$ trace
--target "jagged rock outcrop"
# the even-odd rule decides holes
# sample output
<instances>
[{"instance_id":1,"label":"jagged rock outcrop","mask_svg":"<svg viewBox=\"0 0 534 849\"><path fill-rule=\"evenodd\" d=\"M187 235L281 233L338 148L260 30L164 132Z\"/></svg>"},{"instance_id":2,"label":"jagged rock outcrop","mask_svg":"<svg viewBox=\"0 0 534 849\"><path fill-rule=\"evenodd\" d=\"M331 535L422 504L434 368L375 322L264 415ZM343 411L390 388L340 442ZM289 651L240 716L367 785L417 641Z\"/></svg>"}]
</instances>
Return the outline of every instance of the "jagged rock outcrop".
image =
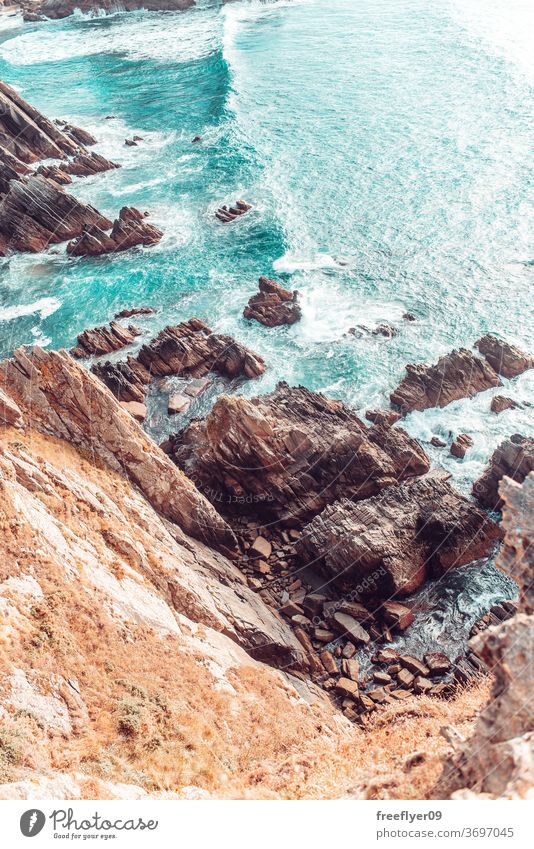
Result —
<instances>
[{"instance_id":1,"label":"jagged rock outcrop","mask_svg":"<svg viewBox=\"0 0 534 849\"><path fill-rule=\"evenodd\" d=\"M505 411L509 409L515 409L521 406L512 399L504 396L497 395L492 398L490 406L491 412L498 414Z\"/></svg>"},{"instance_id":2,"label":"jagged rock outcrop","mask_svg":"<svg viewBox=\"0 0 534 849\"><path fill-rule=\"evenodd\" d=\"M132 344L142 331L133 325L126 327L113 320L109 325L86 330L77 336L77 345L70 351L71 355L77 358L84 358L92 356L99 356L110 353Z\"/></svg>"},{"instance_id":3,"label":"jagged rock outcrop","mask_svg":"<svg viewBox=\"0 0 534 849\"><path fill-rule=\"evenodd\" d=\"M156 310L151 307L135 307L131 308L126 308L116 313L115 318L118 319L125 318L129 318L138 315L148 315L155 314Z\"/></svg>"},{"instance_id":4,"label":"jagged rock outcrop","mask_svg":"<svg viewBox=\"0 0 534 849\"><path fill-rule=\"evenodd\" d=\"M226 523L196 488L146 435L140 426L120 406L113 396L96 377L76 362L66 351L46 352L37 347L33 349L17 349L13 358L0 363L0 383L18 405L30 409L33 426L93 452L114 469L122 471L138 486L149 502L161 515L178 524L185 532L218 548L233 548L236 540Z\"/></svg>"},{"instance_id":5,"label":"jagged rock outcrop","mask_svg":"<svg viewBox=\"0 0 534 849\"><path fill-rule=\"evenodd\" d=\"M61 19L72 15L75 10L80 9L84 13L101 10L110 11L115 11L116 7L114 0L43 0L37 3L31 3L26 0L22 0L21 4L24 11L25 20L34 20L43 17L54 19ZM184 11L195 5L195 0L121 0L120 8L126 11L135 11L141 9L149 11Z\"/></svg>"},{"instance_id":6,"label":"jagged rock outcrop","mask_svg":"<svg viewBox=\"0 0 534 849\"><path fill-rule=\"evenodd\" d=\"M276 281L263 276L259 278L259 292L251 297L243 312L244 318L253 319L269 327L293 324L301 318L301 309L297 302L298 291L288 291Z\"/></svg>"},{"instance_id":7,"label":"jagged rock outcrop","mask_svg":"<svg viewBox=\"0 0 534 849\"><path fill-rule=\"evenodd\" d=\"M109 229L112 223L93 207L78 200L66 192L56 183L40 175L32 175L22 180L11 180L8 193L0 200L0 255L6 255L11 250L27 252L38 252L44 250L51 244L59 243L80 235L86 227Z\"/></svg>"},{"instance_id":8,"label":"jagged rock outcrop","mask_svg":"<svg viewBox=\"0 0 534 849\"><path fill-rule=\"evenodd\" d=\"M36 169L35 173L55 182L62 186L72 184L73 180L69 174L59 166L53 165L41 165Z\"/></svg>"},{"instance_id":9,"label":"jagged rock outcrop","mask_svg":"<svg viewBox=\"0 0 534 849\"><path fill-rule=\"evenodd\" d=\"M429 460L420 445L400 429L378 426L367 428L355 414L341 403L305 389L280 383L272 393L250 399L224 396L219 398L205 420L194 420L174 440L171 450L178 464L211 494L223 495L222 501L242 503L245 509L263 509L285 523L295 524L311 518L327 504L342 496L358 499L366 498L407 477L423 474L429 467Z\"/></svg>"},{"instance_id":10,"label":"jagged rock outcrop","mask_svg":"<svg viewBox=\"0 0 534 849\"><path fill-rule=\"evenodd\" d=\"M459 433L450 446L450 451L451 455L460 459L463 459L468 450L473 446L473 441L472 437L464 433Z\"/></svg>"},{"instance_id":11,"label":"jagged rock outcrop","mask_svg":"<svg viewBox=\"0 0 534 849\"><path fill-rule=\"evenodd\" d=\"M475 346L485 358L486 360L495 371L506 378L513 378L530 368L534 367L534 358L522 351L518 348L490 334L487 334L476 342Z\"/></svg>"},{"instance_id":12,"label":"jagged rock outcrop","mask_svg":"<svg viewBox=\"0 0 534 849\"><path fill-rule=\"evenodd\" d=\"M121 166L93 151L76 154L68 163L64 163L58 167L68 175L81 176L92 176L95 174L117 169Z\"/></svg>"},{"instance_id":13,"label":"jagged rock outcrop","mask_svg":"<svg viewBox=\"0 0 534 849\"><path fill-rule=\"evenodd\" d=\"M252 205L242 200L237 200L233 207L228 208L228 206L224 205L216 210L215 217L223 223L230 223L247 213L252 207Z\"/></svg>"},{"instance_id":14,"label":"jagged rock outcrop","mask_svg":"<svg viewBox=\"0 0 534 849\"><path fill-rule=\"evenodd\" d=\"M483 506L491 510L500 510L502 506L502 501L499 494L499 485L502 479L506 476L517 482L522 482L529 473L534 470L534 439L516 434L505 440L495 449L483 474L473 485L473 495Z\"/></svg>"},{"instance_id":15,"label":"jagged rock outcrop","mask_svg":"<svg viewBox=\"0 0 534 849\"><path fill-rule=\"evenodd\" d=\"M494 798L524 798L534 787L534 704L532 698L534 687L534 617L520 614L502 624L489 628L470 641L470 646L493 671L494 682L489 702L482 710L476 722L473 736L463 739L451 729L445 732L453 744L453 754L446 760L437 791L439 797L466 798L481 794Z\"/></svg>"},{"instance_id":16,"label":"jagged rock outcrop","mask_svg":"<svg viewBox=\"0 0 534 849\"><path fill-rule=\"evenodd\" d=\"M454 490L442 476L431 474L419 479L392 486L374 497L355 503L345 498L327 507L304 528L299 544L303 563L311 563L322 570L326 576L349 588L362 587L364 593L381 597L401 596L409 594L422 585L427 577L439 575L489 554L495 541L500 538L500 528L485 513Z\"/></svg>"},{"instance_id":17,"label":"jagged rock outcrop","mask_svg":"<svg viewBox=\"0 0 534 849\"><path fill-rule=\"evenodd\" d=\"M137 402L143 404L148 386L151 380L151 375L135 357L129 356L125 361L97 363L92 366L91 370L108 388L120 402Z\"/></svg>"},{"instance_id":18,"label":"jagged rock outcrop","mask_svg":"<svg viewBox=\"0 0 534 849\"><path fill-rule=\"evenodd\" d=\"M127 250L137 246L153 246L161 240L163 233L158 228L146 221L147 213L143 213L132 207L123 207L114 223L110 235L97 225L86 226L79 236L68 244L67 253L72 256L98 256L104 254Z\"/></svg>"},{"instance_id":19,"label":"jagged rock outcrop","mask_svg":"<svg viewBox=\"0 0 534 849\"><path fill-rule=\"evenodd\" d=\"M411 364L406 366L407 375L390 396L391 402L399 407L405 413L415 410L421 411L433 407L443 407L455 400L470 397L489 388L502 385L499 376L489 364L469 350L461 348L442 356L435 365Z\"/></svg>"},{"instance_id":20,"label":"jagged rock outcrop","mask_svg":"<svg viewBox=\"0 0 534 849\"><path fill-rule=\"evenodd\" d=\"M79 145L64 133L58 126L44 116L20 96L17 91L0 80L0 147L18 160L24 163L32 163L44 158L65 159L67 155L75 155Z\"/></svg>"},{"instance_id":21,"label":"jagged rock outcrop","mask_svg":"<svg viewBox=\"0 0 534 849\"><path fill-rule=\"evenodd\" d=\"M505 534L504 540L499 552L498 566L515 580L519 587L521 609L528 614L534 614L534 472L530 472L520 484L505 476L500 483L499 489L502 505L502 524ZM534 620L533 622L533 641L534 639Z\"/></svg>"},{"instance_id":22,"label":"jagged rock outcrop","mask_svg":"<svg viewBox=\"0 0 534 849\"><path fill-rule=\"evenodd\" d=\"M21 411L17 404L0 388L0 425L5 425L19 427L23 425L23 419Z\"/></svg>"},{"instance_id":23,"label":"jagged rock outcrop","mask_svg":"<svg viewBox=\"0 0 534 849\"><path fill-rule=\"evenodd\" d=\"M216 334L198 318L193 318L176 326L163 329L158 336L147 345L143 345L138 354L138 361L154 376L183 375L202 377L211 370L230 378L242 377L253 378L260 376L265 370L265 363L261 358L229 336Z\"/></svg>"}]
</instances>

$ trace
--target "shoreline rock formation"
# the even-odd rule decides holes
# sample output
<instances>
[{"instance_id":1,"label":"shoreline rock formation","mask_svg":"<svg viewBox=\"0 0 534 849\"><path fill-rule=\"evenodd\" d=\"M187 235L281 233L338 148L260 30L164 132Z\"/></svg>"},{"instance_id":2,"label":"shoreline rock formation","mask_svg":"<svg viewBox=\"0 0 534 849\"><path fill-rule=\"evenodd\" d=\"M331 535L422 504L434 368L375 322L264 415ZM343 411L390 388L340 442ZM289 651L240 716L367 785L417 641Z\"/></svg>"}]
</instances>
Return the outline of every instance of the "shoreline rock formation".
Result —
<instances>
[{"instance_id":1,"label":"shoreline rock formation","mask_svg":"<svg viewBox=\"0 0 534 849\"><path fill-rule=\"evenodd\" d=\"M258 509L288 525L297 525L317 514L324 506L342 496L358 499L366 498L405 478L425 473L429 468L429 460L420 445L402 430L377 425L367 428L354 412L335 401L301 387L290 387L282 381L271 394L251 398L220 396L205 420L195 420L172 440L171 454L180 467L208 492L216 492L228 503L255 504Z\"/></svg>"},{"instance_id":2,"label":"shoreline rock formation","mask_svg":"<svg viewBox=\"0 0 534 849\"><path fill-rule=\"evenodd\" d=\"M235 206L228 208L225 204L216 211L215 216L217 219L223 223L230 223L247 213L252 207L252 205L242 200L237 200L234 205Z\"/></svg>"},{"instance_id":3,"label":"shoreline rock formation","mask_svg":"<svg viewBox=\"0 0 534 849\"><path fill-rule=\"evenodd\" d=\"M475 346L484 357L489 364L498 374L510 379L515 377L527 370L534 367L534 358L525 353L518 348L490 334L487 334L476 342Z\"/></svg>"},{"instance_id":4,"label":"shoreline rock formation","mask_svg":"<svg viewBox=\"0 0 534 849\"><path fill-rule=\"evenodd\" d=\"M301 318L301 309L297 302L298 295L297 291L290 292L274 280L261 276L259 280L259 292L251 297L243 312L243 316L247 319L253 319L268 327L272 327L284 325L292 325Z\"/></svg>"},{"instance_id":5,"label":"shoreline rock formation","mask_svg":"<svg viewBox=\"0 0 534 849\"><path fill-rule=\"evenodd\" d=\"M74 256L99 255L141 245L151 246L157 243L163 235L159 229L144 220L146 215L133 208L123 208L114 224L91 205L82 203L63 189L72 182L72 176L89 176L117 168L117 164L94 152L89 152L85 146L96 143L94 137L82 129L62 121L52 122L27 102L10 86L0 80L0 164L2 168L0 179L0 256L7 256L14 251L34 253L44 251L52 244L69 242L66 252ZM40 165L33 171L31 166L43 159L57 159L59 164Z\"/></svg>"},{"instance_id":6,"label":"shoreline rock formation","mask_svg":"<svg viewBox=\"0 0 534 849\"><path fill-rule=\"evenodd\" d=\"M415 364L407 364L406 369L407 375L390 395L391 402L400 408L404 414L416 410L420 411L433 407L443 407L456 400L467 398L487 389L502 385L499 376L487 362L466 349L462 348L443 355L435 365Z\"/></svg>"},{"instance_id":7,"label":"shoreline rock formation","mask_svg":"<svg viewBox=\"0 0 534 849\"><path fill-rule=\"evenodd\" d=\"M499 483L506 477L520 484L530 472L534 470L534 439L515 434L505 440L495 449L483 474L473 485L473 494L480 504L490 510L501 510L503 502L499 494Z\"/></svg>"},{"instance_id":8,"label":"shoreline rock formation","mask_svg":"<svg viewBox=\"0 0 534 849\"><path fill-rule=\"evenodd\" d=\"M85 13L101 10L111 12L116 11L116 4L111 0L36 0L21 0L20 4L23 11L24 21L36 21L46 18L54 20L61 19L72 15L77 8ZM185 11L195 5L195 0L121 0L120 8L126 11L136 11L142 9L149 11Z\"/></svg>"},{"instance_id":9,"label":"shoreline rock formation","mask_svg":"<svg viewBox=\"0 0 534 849\"><path fill-rule=\"evenodd\" d=\"M390 487L375 496L355 503L344 498L327 507L304 528L298 544L304 564L311 563L347 591L359 586L363 587L362 594L387 598L408 595L420 587L428 577L438 577L453 569L489 555L495 542L501 535L499 527L485 513L454 490L442 476L431 474Z\"/></svg>"},{"instance_id":10,"label":"shoreline rock formation","mask_svg":"<svg viewBox=\"0 0 534 849\"><path fill-rule=\"evenodd\" d=\"M70 350L71 355L78 359L107 354L132 344L141 331L133 325L129 325L127 328L115 321L111 321L109 327L104 326L86 330L77 336L77 345Z\"/></svg>"}]
</instances>

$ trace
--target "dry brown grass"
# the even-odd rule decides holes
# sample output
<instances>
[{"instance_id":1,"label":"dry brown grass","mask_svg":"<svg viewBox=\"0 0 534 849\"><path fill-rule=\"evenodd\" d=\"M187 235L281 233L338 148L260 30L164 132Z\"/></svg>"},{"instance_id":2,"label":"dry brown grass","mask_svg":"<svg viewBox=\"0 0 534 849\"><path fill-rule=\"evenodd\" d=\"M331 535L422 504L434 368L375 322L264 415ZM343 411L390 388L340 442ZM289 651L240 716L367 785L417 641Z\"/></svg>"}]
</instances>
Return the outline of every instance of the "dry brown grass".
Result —
<instances>
[{"instance_id":1,"label":"dry brown grass","mask_svg":"<svg viewBox=\"0 0 534 849\"><path fill-rule=\"evenodd\" d=\"M73 732L57 743L34 717L11 711L0 737L0 782L37 773L82 772L88 777L84 792L88 799L98 791L98 779L138 784L150 791L177 790L191 784L205 789L215 796L238 798L333 798L349 794L371 798L426 798L431 794L447 744L439 729L450 723L470 723L488 696L488 682L466 691L447 702L418 697L380 710L365 730L354 727L327 705L311 707L291 697L286 683L273 671L256 666L236 668L229 676L236 694L220 690L210 670L175 636L162 637L140 624L130 629L108 611L98 590L83 581L83 563L79 563L82 578L69 580L60 565L38 549L30 528L0 502L0 520L3 537L0 580L32 569L44 592L44 599L33 604L18 639L0 643L0 672L9 673L16 666L43 683L53 675L78 681L86 707L73 722ZM107 495L118 502L126 499L131 491L127 481L64 444L31 432L18 436L19 448L97 483ZM115 530L111 523L59 485L54 493L36 494L49 511L78 537L91 540L97 551L104 551L103 531ZM120 580L123 567L118 559L115 574Z\"/></svg>"}]
</instances>

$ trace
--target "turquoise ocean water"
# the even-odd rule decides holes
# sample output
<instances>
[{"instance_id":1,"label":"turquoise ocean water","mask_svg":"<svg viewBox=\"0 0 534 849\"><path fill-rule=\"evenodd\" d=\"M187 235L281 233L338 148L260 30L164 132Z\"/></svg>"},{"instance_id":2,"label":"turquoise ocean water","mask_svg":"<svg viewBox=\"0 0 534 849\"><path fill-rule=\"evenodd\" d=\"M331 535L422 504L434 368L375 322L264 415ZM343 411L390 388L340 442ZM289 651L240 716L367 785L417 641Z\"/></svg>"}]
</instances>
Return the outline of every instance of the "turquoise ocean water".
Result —
<instances>
[{"instance_id":1,"label":"turquoise ocean water","mask_svg":"<svg viewBox=\"0 0 534 849\"><path fill-rule=\"evenodd\" d=\"M25 342L68 347L82 329L106 322L121 307L150 303L161 311L141 324L148 338L164 325L196 315L262 354L269 366L265 377L240 389L249 394L270 390L280 378L321 390L359 408L382 405L409 361L433 360L456 345L470 346L485 331L497 332L527 348L532 346L534 261L532 213L532 101L534 74L527 37L533 14L526 0L443 0L293 0L237 2L223 6L200 2L188 13L134 13L25 25L17 18L4 21L0 37L0 75L48 115L71 120L93 131L101 142L96 149L123 164L121 170L76 181L72 191L112 216L126 203L147 209L166 233L159 247L98 259L67 260L63 252L9 258L0 265L0 356ZM407 428L422 439L467 429L476 444L463 463L435 450L434 461L447 467L464 490L477 475L497 441L514 431L534 434L531 410L488 413L490 394L407 418ZM304 318L292 328L268 329L242 319L242 310L261 273L275 276L301 291ZM255 211L231 226L220 225L212 215L217 205L241 197L253 202ZM400 327L396 339L345 336L358 323L370 328L387 321ZM531 371L504 389L520 400L533 396L534 378ZM124 138L136 134L145 138L137 148L124 147ZM410 325L400 317L408 309L421 319ZM199 133L203 144L190 144Z\"/></svg>"},{"instance_id":2,"label":"turquoise ocean water","mask_svg":"<svg viewBox=\"0 0 534 849\"><path fill-rule=\"evenodd\" d=\"M195 315L260 352L269 366L264 378L237 388L249 395L271 390L280 378L325 392L363 410L385 404L408 361L432 361L455 346L469 346L489 330L532 350L534 323L532 101L534 74L529 39L534 19L527 0L289 0L216 5L201 2L185 14L121 14L24 25L19 18L0 20L0 75L49 116L68 119L91 130L100 141L97 150L123 164L121 170L77 181L71 190L112 217L125 204L148 209L166 234L158 247L96 259L68 260L63 251L0 260L0 356L9 355L18 344L37 343L54 348L72 345L79 331L106 322L122 307L148 304L159 308L157 315L139 321L148 339L162 327ZM424 442L435 463L448 469L465 493L500 439L516 431L534 436L533 415L528 408L492 415L489 411L491 393L407 417L406 428ZM477 614L515 590L490 564L468 569L422 591L419 607L427 641L438 647L455 635L458 643ZM301 291L304 319L292 328L268 329L242 319L242 310L261 274L272 275ZM431 435L450 432L470 432L476 443L463 462L428 446ZM254 203L254 211L232 226L218 225L213 214L218 205L242 197ZM501 390L519 400L533 399L534 373L530 371ZM399 326L396 338L345 335L359 323L371 329L384 321ZM124 139L137 133L145 139L137 148L124 147ZM406 309L419 317L414 324L401 320ZM198 133L203 144L190 144Z\"/></svg>"}]
</instances>

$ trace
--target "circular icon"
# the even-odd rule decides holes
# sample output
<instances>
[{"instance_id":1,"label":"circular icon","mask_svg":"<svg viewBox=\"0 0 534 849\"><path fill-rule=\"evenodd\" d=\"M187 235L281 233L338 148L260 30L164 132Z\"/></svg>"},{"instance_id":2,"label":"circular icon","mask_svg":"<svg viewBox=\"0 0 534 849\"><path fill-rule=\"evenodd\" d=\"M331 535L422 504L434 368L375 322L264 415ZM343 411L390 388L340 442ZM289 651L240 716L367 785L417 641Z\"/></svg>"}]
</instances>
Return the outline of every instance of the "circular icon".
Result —
<instances>
[{"instance_id":1,"label":"circular icon","mask_svg":"<svg viewBox=\"0 0 534 849\"><path fill-rule=\"evenodd\" d=\"M20 828L23 835L29 837L33 837L40 833L44 826L46 821L45 813L37 809L30 809L23 813L20 819Z\"/></svg>"}]
</instances>

